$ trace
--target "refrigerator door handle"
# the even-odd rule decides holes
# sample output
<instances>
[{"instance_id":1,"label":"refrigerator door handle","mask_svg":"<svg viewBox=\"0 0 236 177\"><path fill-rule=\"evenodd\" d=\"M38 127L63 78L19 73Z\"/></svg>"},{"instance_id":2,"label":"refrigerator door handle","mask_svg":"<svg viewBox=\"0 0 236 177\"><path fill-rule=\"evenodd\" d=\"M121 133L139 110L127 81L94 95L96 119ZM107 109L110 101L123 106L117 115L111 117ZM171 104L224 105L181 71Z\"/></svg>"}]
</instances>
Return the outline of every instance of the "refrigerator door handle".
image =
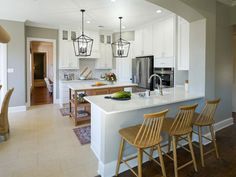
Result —
<instances>
[{"instance_id":1,"label":"refrigerator door handle","mask_svg":"<svg viewBox=\"0 0 236 177\"><path fill-rule=\"evenodd\" d=\"M136 67L137 71L136 73L137 77L137 84L141 83L140 82L140 61L138 61L137 64L137 69Z\"/></svg>"}]
</instances>

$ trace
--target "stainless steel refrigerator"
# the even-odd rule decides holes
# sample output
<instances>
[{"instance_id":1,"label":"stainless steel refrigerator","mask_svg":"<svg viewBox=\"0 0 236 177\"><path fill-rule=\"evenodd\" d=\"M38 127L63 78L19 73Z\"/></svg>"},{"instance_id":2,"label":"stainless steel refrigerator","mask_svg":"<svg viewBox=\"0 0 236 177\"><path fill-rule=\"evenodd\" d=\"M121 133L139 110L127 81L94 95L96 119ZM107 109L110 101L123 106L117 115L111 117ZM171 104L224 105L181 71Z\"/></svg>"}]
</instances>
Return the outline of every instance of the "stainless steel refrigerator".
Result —
<instances>
[{"instance_id":1,"label":"stainless steel refrigerator","mask_svg":"<svg viewBox=\"0 0 236 177\"><path fill-rule=\"evenodd\" d=\"M132 60L132 81L133 83L137 83L140 88L148 89L153 90L153 78L151 82L152 83L148 83L148 80L150 76L154 73L154 56L144 56L140 57L137 57L133 59Z\"/></svg>"}]
</instances>

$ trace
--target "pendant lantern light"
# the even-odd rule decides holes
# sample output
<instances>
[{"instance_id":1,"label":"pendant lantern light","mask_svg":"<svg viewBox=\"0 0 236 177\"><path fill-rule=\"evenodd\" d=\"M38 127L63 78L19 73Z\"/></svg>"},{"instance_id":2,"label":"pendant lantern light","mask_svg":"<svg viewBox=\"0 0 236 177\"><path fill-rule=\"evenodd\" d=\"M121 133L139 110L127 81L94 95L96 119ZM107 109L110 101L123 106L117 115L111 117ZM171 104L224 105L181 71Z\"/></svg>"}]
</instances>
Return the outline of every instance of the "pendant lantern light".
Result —
<instances>
[{"instance_id":1,"label":"pendant lantern light","mask_svg":"<svg viewBox=\"0 0 236 177\"><path fill-rule=\"evenodd\" d=\"M126 41L127 40L122 39L122 34L121 30L122 26L122 17L119 17L120 23L120 34L119 39L115 42L112 43L111 46L112 44L112 49L113 57L118 58L123 58L128 57L130 46L130 42Z\"/></svg>"},{"instance_id":2,"label":"pendant lantern light","mask_svg":"<svg viewBox=\"0 0 236 177\"><path fill-rule=\"evenodd\" d=\"M85 10L83 9L81 9L82 15L82 33L79 37L74 40L73 39L73 44L76 57L77 56L85 56L83 57L89 56L91 55L93 44L93 39L92 39L84 34L84 14Z\"/></svg>"}]
</instances>

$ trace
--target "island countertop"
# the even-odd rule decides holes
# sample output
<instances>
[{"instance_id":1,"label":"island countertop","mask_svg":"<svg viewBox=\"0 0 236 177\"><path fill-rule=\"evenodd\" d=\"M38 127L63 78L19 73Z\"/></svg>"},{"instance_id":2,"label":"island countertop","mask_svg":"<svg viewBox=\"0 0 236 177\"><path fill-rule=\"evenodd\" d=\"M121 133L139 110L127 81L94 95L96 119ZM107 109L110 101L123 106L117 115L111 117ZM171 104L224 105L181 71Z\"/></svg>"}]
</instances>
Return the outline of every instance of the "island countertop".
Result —
<instances>
[{"instance_id":1,"label":"island countertop","mask_svg":"<svg viewBox=\"0 0 236 177\"><path fill-rule=\"evenodd\" d=\"M133 93L131 99L132 100L120 101L110 99L106 99L105 100L104 95L93 96L89 96L85 97L86 100L92 104L94 104L99 108L106 114L110 114L129 111L159 106L165 105L192 100L202 98L204 98L204 95L199 93L190 93L185 91L184 87L177 87L173 88L163 89L164 96L157 95L153 92L151 92L151 96L149 97L140 97L137 93Z\"/></svg>"},{"instance_id":2,"label":"island countertop","mask_svg":"<svg viewBox=\"0 0 236 177\"><path fill-rule=\"evenodd\" d=\"M86 82L80 81L79 83L77 82L68 84L68 86L71 90L78 91L90 90L97 89L115 88L118 87L133 87L137 86L137 84L125 82L119 82L112 84L109 83L105 81L101 81L106 84L108 85L96 86L92 85L95 84L95 81Z\"/></svg>"}]
</instances>

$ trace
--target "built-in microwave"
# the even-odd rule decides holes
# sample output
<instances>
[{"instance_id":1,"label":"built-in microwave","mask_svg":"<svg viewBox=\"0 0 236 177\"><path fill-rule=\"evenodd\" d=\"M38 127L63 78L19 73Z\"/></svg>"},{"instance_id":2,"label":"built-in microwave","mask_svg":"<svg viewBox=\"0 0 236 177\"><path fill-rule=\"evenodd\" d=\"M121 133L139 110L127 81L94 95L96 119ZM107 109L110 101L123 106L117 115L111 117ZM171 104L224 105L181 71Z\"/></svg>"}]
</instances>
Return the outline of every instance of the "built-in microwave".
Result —
<instances>
[{"instance_id":1,"label":"built-in microwave","mask_svg":"<svg viewBox=\"0 0 236 177\"><path fill-rule=\"evenodd\" d=\"M174 68L154 68L154 73L159 75L162 79L162 82L163 88L167 88L174 87ZM161 84L160 83L160 82L158 79L157 82L155 80L154 83L156 83Z\"/></svg>"}]
</instances>

